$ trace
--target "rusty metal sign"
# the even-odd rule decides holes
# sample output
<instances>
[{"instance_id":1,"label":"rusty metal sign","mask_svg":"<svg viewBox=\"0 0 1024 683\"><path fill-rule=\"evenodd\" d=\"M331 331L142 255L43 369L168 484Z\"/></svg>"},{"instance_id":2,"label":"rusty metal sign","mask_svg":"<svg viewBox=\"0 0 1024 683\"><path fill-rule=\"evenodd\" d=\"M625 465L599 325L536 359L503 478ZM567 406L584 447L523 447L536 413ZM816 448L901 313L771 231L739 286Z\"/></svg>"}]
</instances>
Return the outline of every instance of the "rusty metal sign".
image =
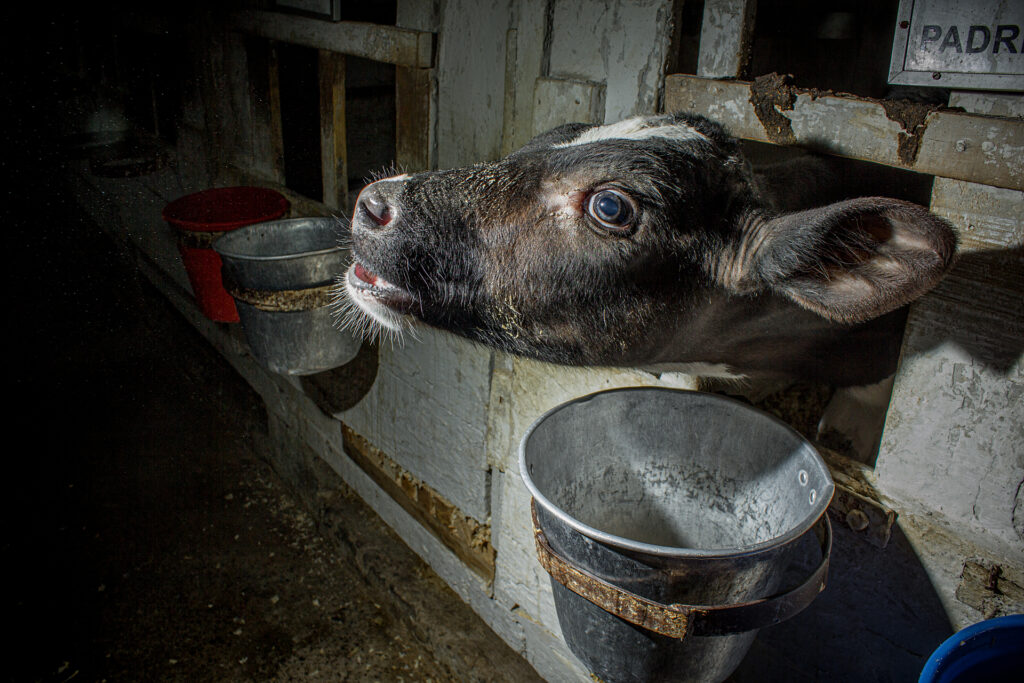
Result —
<instances>
[{"instance_id":1,"label":"rusty metal sign","mask_svg":"<svg viewBox=\"0 0 1024 683\"><path fill-rule=\"evenodd\" d=\"M1024 3L1019 0L900 0L888 81L892 84L990 90L1024 90Z\"/></svg>"}]
</instances>

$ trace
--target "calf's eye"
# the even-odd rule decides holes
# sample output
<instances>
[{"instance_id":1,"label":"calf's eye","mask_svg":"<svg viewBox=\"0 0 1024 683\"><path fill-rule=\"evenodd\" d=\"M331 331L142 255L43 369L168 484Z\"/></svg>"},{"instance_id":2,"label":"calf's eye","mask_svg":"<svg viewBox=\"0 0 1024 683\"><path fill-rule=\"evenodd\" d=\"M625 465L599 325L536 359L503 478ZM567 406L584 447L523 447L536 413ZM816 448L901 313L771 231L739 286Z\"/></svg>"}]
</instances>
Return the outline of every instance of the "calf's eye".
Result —
<instances>
[{"instance_id":1,"label":"calf's eye","mask_svg":"<svg viewBox=\"0 0 1024 683\"><path fill-rule=\"evenodd\" d=\"M588 215L604 228L614 232L621 232L630 227L634 218L634 211L631 201L622 193L616 190L604 189L593 193L587 201L586 208Z\"/></svg>"}]
</instances>

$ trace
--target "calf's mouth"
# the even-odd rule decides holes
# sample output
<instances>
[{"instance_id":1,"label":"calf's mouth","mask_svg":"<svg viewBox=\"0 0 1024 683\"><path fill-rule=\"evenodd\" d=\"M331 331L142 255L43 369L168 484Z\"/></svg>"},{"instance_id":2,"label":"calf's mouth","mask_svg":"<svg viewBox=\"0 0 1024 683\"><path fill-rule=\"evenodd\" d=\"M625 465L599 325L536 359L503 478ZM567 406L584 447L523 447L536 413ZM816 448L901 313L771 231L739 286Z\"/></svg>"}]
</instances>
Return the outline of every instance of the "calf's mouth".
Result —
<instances>
[{"instance_id":1,"label":"calf's mouth","mask_svg":"<svg viewBox=\"0 0 1024 683\"><path fill-rule=\"evenodd\" d=\"M357 260L347 271L345 279L346 288L357 304L361 305L365 302L374 305L382 305L400 314L410 314L416 301L415 297L409 292L389 282L374 272Z\"/></svg>"}]
</instances>

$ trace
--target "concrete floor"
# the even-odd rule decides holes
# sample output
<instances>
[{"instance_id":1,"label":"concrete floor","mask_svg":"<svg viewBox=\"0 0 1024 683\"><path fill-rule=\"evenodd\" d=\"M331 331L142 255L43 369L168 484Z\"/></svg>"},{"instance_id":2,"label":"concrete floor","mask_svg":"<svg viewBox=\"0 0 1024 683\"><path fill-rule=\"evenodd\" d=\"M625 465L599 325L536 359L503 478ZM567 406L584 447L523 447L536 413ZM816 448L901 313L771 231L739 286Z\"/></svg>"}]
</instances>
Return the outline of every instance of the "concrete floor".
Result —
<instances>
[{"instance_id":1,"label":"concrete floor","mask_svg":"<svg viewBox=\"0 0 1024 683\"><path fill-rule=\"evenodd\" d=\"M45 171L30 178L19 198L28 208L7 225L13 252L8 327L14 410L9 418L3 551L8 574L2 609L14 634L5 638L9 657L3 678L10 681L180 680L185 681L401 681L532 680L536 673L485 626L340 480L333 484L333 523L353 526L346 549L320 535L315 522L258 453L267 428L260 398L132 266L123 251L82 216Z\"/></svg>"}]
</instances>

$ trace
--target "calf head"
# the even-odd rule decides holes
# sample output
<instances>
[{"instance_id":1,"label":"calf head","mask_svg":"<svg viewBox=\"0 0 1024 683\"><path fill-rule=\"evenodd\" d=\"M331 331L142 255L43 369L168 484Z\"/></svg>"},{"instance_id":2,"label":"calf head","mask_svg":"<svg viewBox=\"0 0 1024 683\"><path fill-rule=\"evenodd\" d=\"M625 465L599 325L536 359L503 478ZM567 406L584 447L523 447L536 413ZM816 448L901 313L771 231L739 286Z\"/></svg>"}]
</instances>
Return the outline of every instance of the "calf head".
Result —
<instances>
[{"instance_id":1,"label":"calf head","mask_svg":"<svg viewBox=\"0 0 1024 683\"><path fill-rule=\"evenodd\" d=\"M344 276L344 291L356 317L394 331L419 321L515 354L567 365L644 366L701 362L727 366L733 374L801 374L799 356L819 354L842 337L863 338L864 325L916 298L936 283L952 262L957 238L948 224L915 205L888 198L859 198L784 215L773 214L738 146L718 125L695 115L637 117L604 127L571 124L548 131L505 159L460 169L386 178L371 184L362 191L351 222L354 264Z\"/></svg>"}]
</instances>

